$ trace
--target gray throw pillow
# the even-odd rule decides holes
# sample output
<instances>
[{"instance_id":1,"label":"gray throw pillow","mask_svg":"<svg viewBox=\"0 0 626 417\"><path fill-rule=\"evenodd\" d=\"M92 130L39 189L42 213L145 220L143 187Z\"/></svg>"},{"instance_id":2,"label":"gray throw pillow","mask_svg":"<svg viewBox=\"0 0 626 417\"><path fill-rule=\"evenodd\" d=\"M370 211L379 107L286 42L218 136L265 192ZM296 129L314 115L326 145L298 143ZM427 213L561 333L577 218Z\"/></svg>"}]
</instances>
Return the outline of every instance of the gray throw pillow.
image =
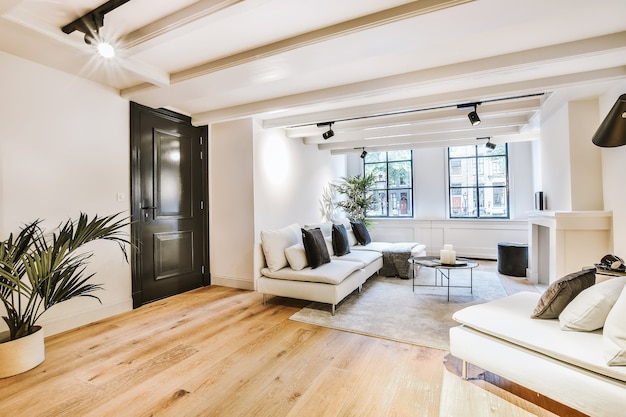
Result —
<instances>
[{"instance_id":1,"label":"gray throw pillow","mask_svg":"<svg viewBox=\"0 0 626 417\"><path fill-rule=\"evenodd\" d=\"M346 254L350 253L349 239L346 228L343 224L332 224L332 243L334 254L337 256L342 256Z\"/></svg>"},{"instance_id":2,"label":"gray throw pillow","mask_svg":"<svg viewBox=\"0 0 626 417\"><path fill-rule=\"evenodd\" d=\"M352 229L354 233L358 243L361 245L366 245L371 243L371 238L369 233L366 227L363 223L359 221L360 222L351 222Z\"/></svg>"},{"instance_id":3,"label":"gray throw pillow","mask_svg":"<svg viewBox=\"0 0 626 417\"><path fill-rule=\"evenodd\" d=\"M551 319L558 318L560 314L565 308L579 293L595 284L595 269L588 269L571 273L552 283L543 294L531 316L532 318L547 319Z\"/></svg>"},{"instance_id":4,"label":"gray throw pillow","mask_svg":"<svg viewBox=\"0 0 626 417\"><path fill-rule=\"evenodd\" d=\"M312 269L316 268L321 265L330 262L330 258L324 237L319 227L314 229L301 229L303 244L305 249L307 261L309 265Z\"/></svg>"}]
</instances>

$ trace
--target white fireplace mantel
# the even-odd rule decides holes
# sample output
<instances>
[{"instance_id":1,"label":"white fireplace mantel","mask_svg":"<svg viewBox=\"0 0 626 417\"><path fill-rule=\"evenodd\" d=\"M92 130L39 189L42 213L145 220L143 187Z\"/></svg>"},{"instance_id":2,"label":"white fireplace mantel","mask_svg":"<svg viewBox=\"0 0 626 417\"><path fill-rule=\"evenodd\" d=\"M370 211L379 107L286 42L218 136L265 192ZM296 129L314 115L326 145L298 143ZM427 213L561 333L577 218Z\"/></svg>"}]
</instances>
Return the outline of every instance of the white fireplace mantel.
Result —
<instances>
[{"instance_id":1,"label":"white fireplace mantel","mask_svg":"<svg viewBox=\"0 0 626 417\"><path fill-rule=\"evenodd\" d=\"M533 211L528 214L529 228L529 280L534 283L545 284L550 284L565 275L598 262L606 254L611 252L611 242L612 212L602 211Z\"/></svg>"}]
</instances>

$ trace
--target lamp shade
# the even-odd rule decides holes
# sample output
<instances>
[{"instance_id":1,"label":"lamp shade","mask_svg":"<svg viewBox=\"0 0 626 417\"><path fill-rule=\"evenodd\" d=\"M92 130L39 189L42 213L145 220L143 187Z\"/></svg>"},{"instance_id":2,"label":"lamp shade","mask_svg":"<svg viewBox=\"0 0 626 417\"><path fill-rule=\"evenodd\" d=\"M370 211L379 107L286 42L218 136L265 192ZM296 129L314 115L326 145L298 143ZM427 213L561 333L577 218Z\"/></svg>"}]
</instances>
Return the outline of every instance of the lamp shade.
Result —
<instances>
[{"instance_id":1,"label":"lamp shade","mask_svg":"<svg viewBox=\"0 0 626 417\"><path fill-rule=\"evenodd\" d=\"M626 145L626 94L622 94L618 99L593 136L592 141L595 145L602 147L616 147Z\"/></svg>"}]
</instances>

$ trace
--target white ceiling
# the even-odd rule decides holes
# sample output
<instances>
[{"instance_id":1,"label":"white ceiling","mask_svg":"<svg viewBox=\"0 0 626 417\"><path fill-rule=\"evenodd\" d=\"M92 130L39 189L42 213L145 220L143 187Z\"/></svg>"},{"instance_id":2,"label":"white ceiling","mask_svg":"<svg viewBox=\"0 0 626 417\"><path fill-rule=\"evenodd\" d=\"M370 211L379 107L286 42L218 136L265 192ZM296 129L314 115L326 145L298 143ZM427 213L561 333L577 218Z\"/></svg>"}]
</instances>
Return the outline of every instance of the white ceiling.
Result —
<instances>
[{"instance_id":1,"label":"white ceiling","mask_svg":"<svg viewBox=\"0 0 626 417\"><path fill-rule=\"evenodd\" d=\"M491 136L494 142L537 139L541 105L564 88L604 85L626 77L626 0L423 0L417 1L395 0L131 0L106 15L99 35L117 45L117 56L109 61L97 56L80 31L65 35L60 28L106 2L102 0L0 0L0 50L113 87L125 98L152 107L163 107L192 116L194 125L251 116L259 118L265 127L285 127L288 135L337 153L352 152L363 146L369 150L474 143L477 137ZM467 110L457 110L456 104L483 102L477 109L483 123L473 128L467 119ZM335 137L324 141L315 123L334 121ZM396 112L391 116L361 118Z\"/></svg>"}]
</instances>

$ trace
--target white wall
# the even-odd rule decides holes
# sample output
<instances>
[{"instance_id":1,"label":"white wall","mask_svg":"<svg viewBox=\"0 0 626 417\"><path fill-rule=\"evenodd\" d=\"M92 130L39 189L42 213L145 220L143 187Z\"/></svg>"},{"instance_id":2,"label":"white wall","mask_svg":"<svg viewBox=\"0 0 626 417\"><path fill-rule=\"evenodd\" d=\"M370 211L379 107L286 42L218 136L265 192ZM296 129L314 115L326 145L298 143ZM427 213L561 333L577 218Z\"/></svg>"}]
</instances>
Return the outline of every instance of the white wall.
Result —
<instances>
[{"instance_id":1,"label":"white wall","mask_svg":"<svg viewBox=\"0 0 626 417\"><path fill-rule=\"evenodd\" d=\"M545 110L542 114L541 127L541 153L542 157L541 164L542 181L544 196L546 203L545 209L554 211L558 210L567 211L572 210L571 201L570 159L570 151L567 106L559 105L554 107L555 99L546 103Z\"/></svg>"},{"instance_id":2,"label":"white wall","mask_svg":"<svg viewBox=\"0 0 626 417\"><path fill-rule=\"evenodd\" d=\"M0 112L2 123L0 138L0 239L5 239L10 232L17 232L23 223L44 218L44 227L53 227L70 217L76 217L81 211L91 215L106 215L124 211L129 215L129 102L119 97L117 92L93 83L0 52ZM130 266L124 262L123 256L116 245L109 242L97 242L92 248L95 254L87 272L97 272L92 282L103 284L104 290L97 292L103 305L90 298L80 298L68 301L55 307L46 314L41 322L49 335L124 311L132 309ZM125 194L125 201L117 201L117 193Z\"/></svg>"},{"instance_id":3,"label":"white wall","mask_svg":"<svg viewBox=\"0 0 626 417\"><path fill-rule=\"evenodd\" d=\"M603 193L604 209L613 212L613 250L615 254L626 259L626 196L624 179L626 178L626 146L616 148L601 148L601 153L603 180ZM612 107L619 96L626 93L626 80L618 83L614 83L605 93L601 95L599 100L600 116L598 126Z\"/></svg>"},{"instance_id":4,"label":"white wall","mask_svg":"<svg viewBox=\"0 0 626 417\"><path fill-rule=\"evenodd\" d=\"M212 284L248 289L254 272L252 262L254 251L254 178L253 135L254 127L251 119L212 124L209 131L209 227L210 267Z\"/></svg>"},{"instance_id":5,"label":"white wall","mask_svg":"<svg viewBox=\"0 0 626 417\"><path fill-rule=\"evenodd\" d=\"M603 210L603 204L601 150L592 143L591 139L599 124L598 105L597 98L582 100L571 101L568 107L569 115L570 157L571 162L570 166L571 196L572 200L571 207L575 211Z\"/></svg>"}]
</instances>

